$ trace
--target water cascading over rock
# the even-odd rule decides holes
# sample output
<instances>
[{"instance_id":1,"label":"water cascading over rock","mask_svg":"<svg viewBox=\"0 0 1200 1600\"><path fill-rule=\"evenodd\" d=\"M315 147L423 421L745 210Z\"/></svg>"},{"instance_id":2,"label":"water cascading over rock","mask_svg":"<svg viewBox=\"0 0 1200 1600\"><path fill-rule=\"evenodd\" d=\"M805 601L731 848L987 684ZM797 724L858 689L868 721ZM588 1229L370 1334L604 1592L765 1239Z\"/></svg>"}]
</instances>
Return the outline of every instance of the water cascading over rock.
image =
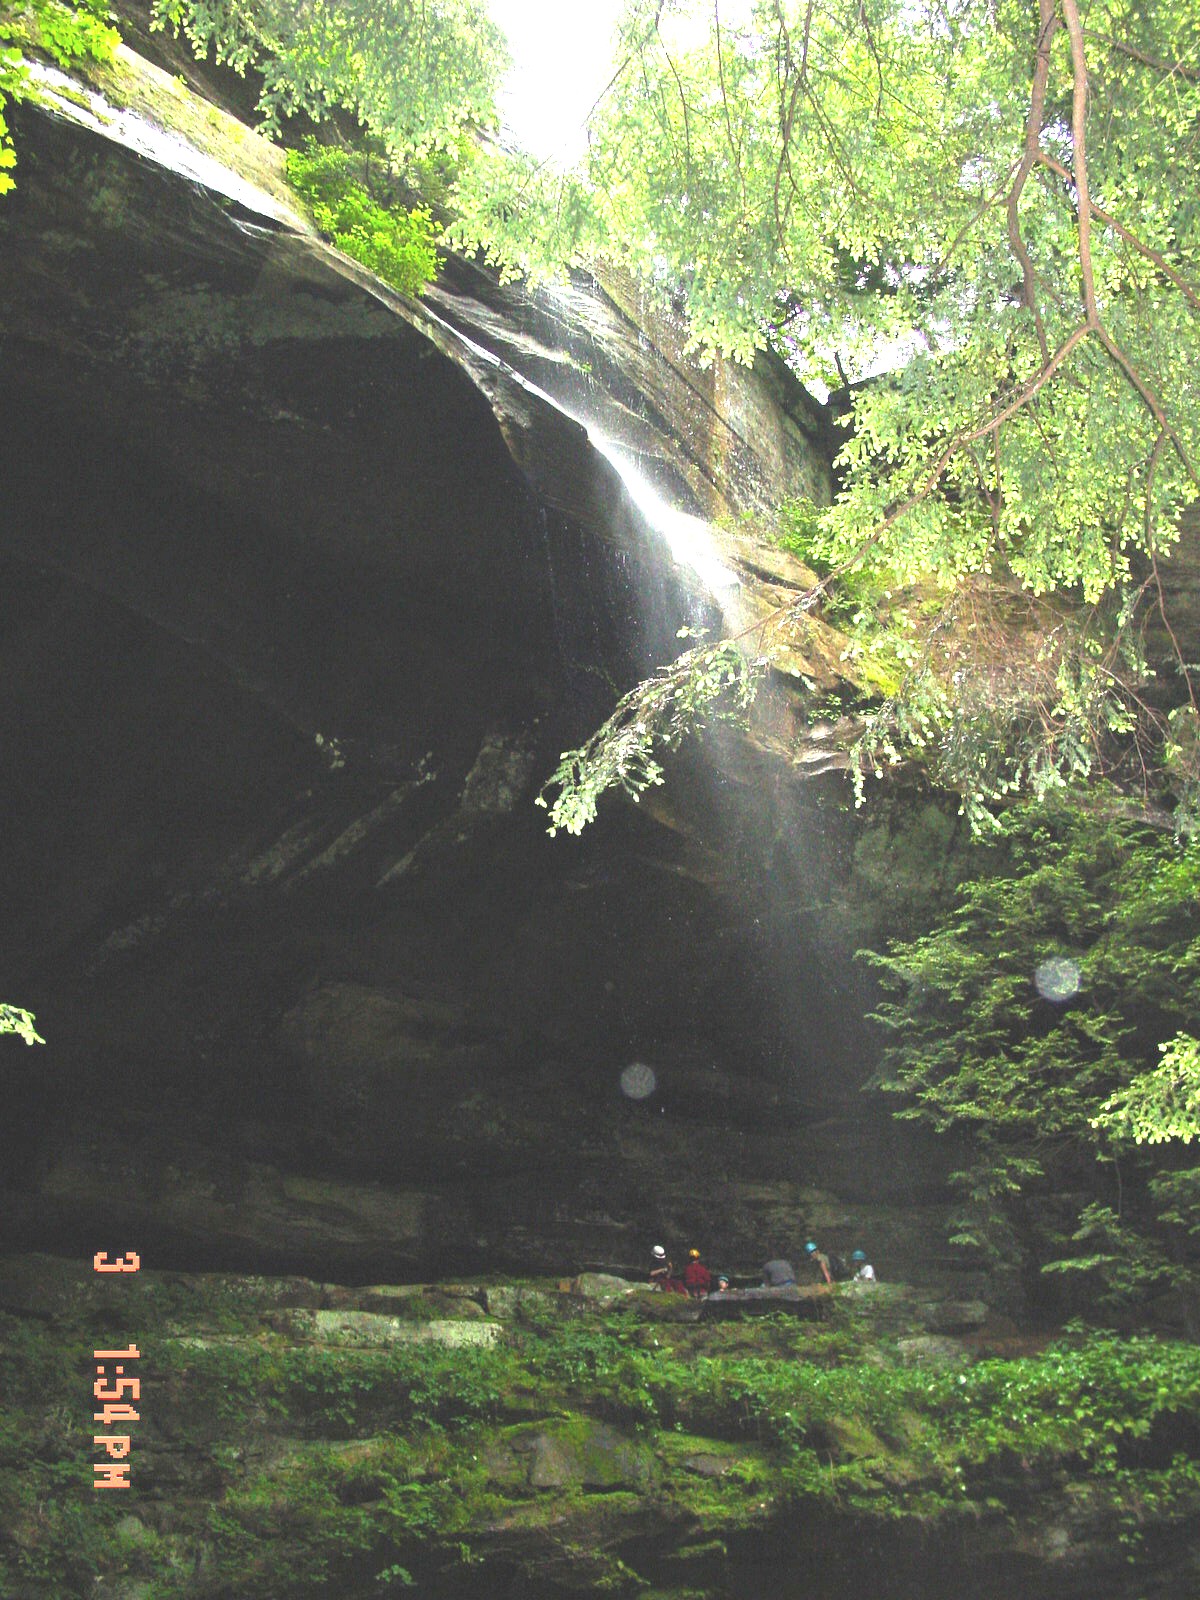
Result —
<instances>
[{"instance_id":1,"label":"water cascading over rock","mask_svg":"<svg viewBox=\"0 0 1200 1600\"><path fill-rule=\"evenodd\" d=\"M9 1053L4 1064L19 1135L3 1201L7 1242L90 1251L98 1214L166 1261L390 1278L485 1260L516 1265L638 1261L648 1234L698 1232L733 1256L792 1242L809 1220L888 1229L898 1251L939 1191L888 1153L898 1134L856 1110L866 1039L848 924L819 910L854 874L839 777L807 788L802 826L784 792L799 782L769 741L733 737L719 762L683 754L668 786L637 807L614 802L582 840L548 839L532 798L562 750L592 731L622 691L673 653L680 624L714 613L583 429L545 396L557 353L498 290L459 263L424 312L320 244L291 209L277 154L126 51L109 88L133 113L71 95L20 116L21 183L0 212L5 516L0 544L12 605L1 648L7 741L4 966L9 993L34 1009L48 1042L35 1067ZM609 407L648 477L675 478L688 515L752 509L797 486L821 493L820 416L777 375L688 374L681 352L656 348L612 298L564 290L584 328L557 351L558 365ZM716 558L767 608L803 581L762 539L721 536ZM205 129L224 165L205 164L184 135L140 134L136 120ZM654 1068L652 1094L622 1094L621 1072L639 1060ZM593 373L568 354L578 336L591 342Z\"/></svg>"}]
</instances>

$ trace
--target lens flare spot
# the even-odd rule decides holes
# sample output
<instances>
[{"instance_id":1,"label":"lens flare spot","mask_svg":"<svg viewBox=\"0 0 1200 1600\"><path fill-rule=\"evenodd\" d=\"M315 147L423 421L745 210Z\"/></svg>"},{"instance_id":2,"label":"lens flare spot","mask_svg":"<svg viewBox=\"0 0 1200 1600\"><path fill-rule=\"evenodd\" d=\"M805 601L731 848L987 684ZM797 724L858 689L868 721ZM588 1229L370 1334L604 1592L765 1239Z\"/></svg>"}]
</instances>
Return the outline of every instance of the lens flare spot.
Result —
<instances>
[{"instance_id":1,"label":"lens flare spot","mask_svg":"<svg viewBox=\"0 0 1200 1600\"><path fill-rule=\"evenodd\" d=\"M1071 957L1055 956L1042 961L1035 970L1034 977L1035 986L1044 999L1057 1003L1062 1003L1074 997L1079 990L1081 978L1079 965Z\"/></svg>"},{"instance_id":2,"label":"lens flare spot","mask_svg":"<svg viewBox=\"0 0 1200 1600\"><path fill-rule=\"evenodd\" d=\"M656 1074L650 1066L641 1062L632 1062L621 1071L620 1078L620 1085L622 1093L632 1100L643 1100L653 1093L657 1085Z\"/></svg>"}]
</instances>

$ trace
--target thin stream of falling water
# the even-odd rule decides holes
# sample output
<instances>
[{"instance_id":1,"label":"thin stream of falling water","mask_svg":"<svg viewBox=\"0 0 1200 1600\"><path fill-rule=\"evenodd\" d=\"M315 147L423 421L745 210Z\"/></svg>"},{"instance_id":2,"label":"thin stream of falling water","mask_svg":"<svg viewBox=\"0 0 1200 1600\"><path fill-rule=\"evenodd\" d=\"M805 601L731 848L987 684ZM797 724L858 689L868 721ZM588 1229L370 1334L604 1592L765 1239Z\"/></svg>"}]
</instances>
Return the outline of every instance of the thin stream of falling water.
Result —
<instances>
[{"instance_id":1,"label":"thin stream of falling water","mask_svg":"<svg viewBox=\"0 0 1200 1600\"><path fill-rule=\"evenodd\" d=\"M720 559L710 525L701 518L676 508L661 494L621 448L593 429L589 429L590 442L610 463L620 476L630 498L651 528L664 539L677 565L687 568L700 582L707 598L718 607L726 627L736 626L740 615L741 578Z\"/></svg>"},{"instance_id":2,"label":"thin stream of falling water","mask_svg":"<svg viewBox=\"0 0 1200 1600\"><path fill-rule=\"evenodd\" d=\"M636 453L604 433L602 420L591 407L583 415L562 396L553 402L587 430L592 446L615 468L631 500L652 530L664 540L677 567L683 568L700 582L701 598L719 611L725 632L738 632L748 619L741 595L742 579L722 560L712 528L706 520L679 508L653 484L637 463ZM553 288L543 289L544 299L552 305L562 302L562 327L569 328L579 320ZM639 306L644 313L644 289L638 285ZM586 381L589 391L595 393L596 387L589 371Z\"/></svg>"},{"instance_id":3,"label":"thin stream of falling water","mask_svg":"<svg viewBox=\"0 0 1200 1600\"><path fill-rule=\"evenodd\" d=\"M721 634L738 634L753 620L743 599L741 577L722 560L712 527L705 519L678 508L653 483L637 463L634 452L607 434L592 405L582 412L564 395L550 392L426 305L425 314L474 356L508 372L524 388L585 429L592 447L607 460L620 478L630 501L652 532L664 542L680 575L687 603L686 622L706 634L719 618ZM549 533L542 512L542 541L548 563L556 639L561 659L566 659L564 628ZM587 381L588 390L602 398L589 373ZM643 593L642 600L653 608L651 596ZM551 302L559 297L544 291Z\"/></svg>"},{"instance_id":4,"label":"thin stream of falling water","mask_svg":"<svg viewBox=\"0 0 1200 1600\"><path fill-rule=\"evenodd\" d=\"M611 464L623 482L630 499L654 532L664 539L676 565L689 571L699 582L701 593L694 597L717 607L726 631L736 631L744 620L744 609L740 603L741 578L721 560L710 523L672 505L630 458L630 452L605 434L594 416L581 413L563 397L549 392L426 305L426 315L476 356L509 372L523 387L584 428L593 447ZM595 387L589 375L588 387Z\"/></svg>"},{"instance_id":5,"label":"thin stream of falling water","mask_svg":"<svg viewBox=\"0 0 1200 1600\"><path fill-rule=\"evenodd\" d=\"M538 504L537 516L548 579L553 629L560 665L566 670L569 665L562 602L560 596L545 504Z\"/></svg>"}]
</instances>

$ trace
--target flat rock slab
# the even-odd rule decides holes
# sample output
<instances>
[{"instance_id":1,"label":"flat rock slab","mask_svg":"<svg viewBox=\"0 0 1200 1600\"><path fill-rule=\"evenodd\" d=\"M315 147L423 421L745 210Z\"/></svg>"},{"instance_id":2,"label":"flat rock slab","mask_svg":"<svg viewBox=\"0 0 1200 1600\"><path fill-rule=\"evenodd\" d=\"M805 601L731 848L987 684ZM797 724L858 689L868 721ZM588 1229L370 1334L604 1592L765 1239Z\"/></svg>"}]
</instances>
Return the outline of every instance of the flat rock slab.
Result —
<instances>
[{"instance_id":1,"label":"flat rock slab","mask_svg":"<svg viewBox=\"0 0 1200 1600\"><path fill-rule=\"evenodd\" d=\"M801 1286L775 1289L763 1288L738 1289L709 1294L699 1303L701 1314L706 1320L766 1313L783 1310L805 1319L819 1319L825 1316L831 1299L829 1291L824 1286Z\"/></svg>"},{"instance_id":2,"label":"flat rock slab","mask_svg":"<svg viewBox=\"0 0 1200 1600\"><path fill-rule=\"evenodd\" d=\"M171 1313L191 1301L240 1315L294 1308L317 1308L325 1292L319 1284L300 1276L276 1277L249 1274L156 1272L143 1268L136 1273L96 1273L91 1259L79 1260L38 1253L0 1257L0 1311L55 1320L116 1309L126 1316L142 1311Z\"/></svg>"},{"instance_id":3,"label":"flat rock slab","mask_svg":"<svg viewBox=\"0 0 1200 1600\"><path fill-rule=\"evenodd\" d=\"M437 1319L421 1321L365 1311L343 1310L319 1310L287 1314L279 1320L282 1330L298 1340L350 1347L437 1343L452 1348L495 1345L502 1335L501 1324L491 1321Z\"/></svg>"}]
</instances>

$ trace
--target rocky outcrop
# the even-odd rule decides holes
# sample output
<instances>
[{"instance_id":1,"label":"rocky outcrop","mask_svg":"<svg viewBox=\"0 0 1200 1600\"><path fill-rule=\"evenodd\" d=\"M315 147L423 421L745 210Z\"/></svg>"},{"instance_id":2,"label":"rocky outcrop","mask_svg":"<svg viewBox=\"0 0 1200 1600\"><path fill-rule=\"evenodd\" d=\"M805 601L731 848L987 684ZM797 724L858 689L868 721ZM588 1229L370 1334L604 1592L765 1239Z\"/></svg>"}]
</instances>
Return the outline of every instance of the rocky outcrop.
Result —
<instances>
[{"instance_id":1,"label":"rocky outcrop","mask_svg":"<svg viewBox=\"0 0 1200 1600\"><path fill-rule=\"evenodd\" d=\"M865 995L841 911L855 850L836 775L803 783L778 752L797 731L798 701L780 701L752 740L720 728L638 807L614 803L583 840L548 840L532 797L560 755L606 716L617 694L675 652L680 623L715 619L713 607L583 428L547 397L556 301L524 302L459 264L427 308L404 301L318 240L295 212L276 151L127 50L86 89L46 78L45 105L20 112L20 183L0 212L3 521L0 559L14 603L0 648L0 712L8 741L0 863L10 902L0 939L7 994L36 1011L47 1046L0 1056L15 1139L1 1214L9 1239L89 1250L96 1225L131 1231L159 1261L379 1277L489 1260L566 1270L639 1261L650 1235L694 1232L733 1257L792 1247L822 1194L847 1232L879 1222L895 1251L913 1250L940 1194L938 1165L892 1158L897 1132L856 1094L866 1069ZM587 379L648 466L706 511L744 512L793 489L825 494L818 412L777 370L695 369L666 318L639 335L626 287L564 289L580 320L557 365ZM726 533L722 552L760 608L793 594L807 574L785 553ZM795 672L819 685L837 678L836 646L817 631L796 643ZM809 772L836 765L815 728ZM622 1087L633 1063L649 1069L645 1094Z\"/></svg>"},{"instance_id":2,"label":"rocky outcrop","mask_svg":"<svg viewBox=\"0 0 1200 1600\"><path fill-rule=\"evenodd\" d=\"M520 286L499 286L491 274L453 256L426 299L440 314L531 380L638 463L652 481L685 508L727 523L746 515L771 527L781 500L804 497L823 505L831 496L832 433L826 413L779 360L761 353L752 369L718 358L703 366L688 349L686 328L670 307L613 266L532 292Z\"/></svg>"}]
</instances>

